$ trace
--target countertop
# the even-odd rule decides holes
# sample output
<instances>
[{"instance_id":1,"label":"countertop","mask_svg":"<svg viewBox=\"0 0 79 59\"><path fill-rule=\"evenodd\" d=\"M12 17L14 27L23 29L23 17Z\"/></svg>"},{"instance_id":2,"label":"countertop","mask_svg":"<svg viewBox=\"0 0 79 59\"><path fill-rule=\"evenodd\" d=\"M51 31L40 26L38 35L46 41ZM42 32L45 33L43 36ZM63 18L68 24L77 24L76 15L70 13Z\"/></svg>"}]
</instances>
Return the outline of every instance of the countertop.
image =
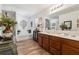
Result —
<instances>
[{"instance_id":1,"label":"countertop","mask_svg":"<svg viewBox=\"0 0 79 59\"><path fill-rule=\"evenodd\" d=\"M75 31L77 32L73 31L58 31L52 32L48 31L50 32L45 31L43 32L38 32L40 33L49 35L54 36L55 36L68 39L79 41L79 32Z\"/></svg>"}]
</instances>

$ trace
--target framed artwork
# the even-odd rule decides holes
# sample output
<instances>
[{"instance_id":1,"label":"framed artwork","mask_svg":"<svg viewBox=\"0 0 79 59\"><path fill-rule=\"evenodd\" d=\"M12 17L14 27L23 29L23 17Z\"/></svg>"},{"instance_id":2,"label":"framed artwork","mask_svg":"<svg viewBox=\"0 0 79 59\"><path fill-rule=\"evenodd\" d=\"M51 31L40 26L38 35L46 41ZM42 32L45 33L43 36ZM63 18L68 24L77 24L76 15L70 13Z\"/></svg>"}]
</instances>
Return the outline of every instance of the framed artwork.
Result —
<instances>
[{"instance_id":1,"label":"framed artwork","mask_svg":"<svg viewBox=\"0 0 79 59\"><path fill-rule=\"evenodd\" d=\"M20 23L20 25L24 30L27 25L27 22L24 20L23 19Z\"/></svg>"},{"instance_id":2,"label":"framed artwork","mask_svg":"<svg viewBox=\"0 0 79 59\"><path fill-rule=\"evenodd\" d=\"M71 29L72 27L72 21L64 21L64 23L67 27L67 29Z\"/></svg>"}]
</instances>

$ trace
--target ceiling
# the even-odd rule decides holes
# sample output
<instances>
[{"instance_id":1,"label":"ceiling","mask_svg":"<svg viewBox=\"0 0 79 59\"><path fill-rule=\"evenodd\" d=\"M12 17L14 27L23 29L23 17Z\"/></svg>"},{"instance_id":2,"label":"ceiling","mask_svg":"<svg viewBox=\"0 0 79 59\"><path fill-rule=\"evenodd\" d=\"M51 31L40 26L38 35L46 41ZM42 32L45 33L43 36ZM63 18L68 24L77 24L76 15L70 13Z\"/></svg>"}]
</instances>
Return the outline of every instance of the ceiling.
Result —
<instances>
[{"instance_id":1,"label":"ceiling","mask_svg":"<svg viewBox=\"0 0 79 59\"><path fill-rule=\"evenodd\" d=\"M7 9L7 6L10 7L16 8L22 10L23 12L24 10L27 16L31 16L36 14L43 10L44 9L49 7L50 6L52 5L50 4L3 4L3 7L4 5Z\"/></svg>"}]
</instances>

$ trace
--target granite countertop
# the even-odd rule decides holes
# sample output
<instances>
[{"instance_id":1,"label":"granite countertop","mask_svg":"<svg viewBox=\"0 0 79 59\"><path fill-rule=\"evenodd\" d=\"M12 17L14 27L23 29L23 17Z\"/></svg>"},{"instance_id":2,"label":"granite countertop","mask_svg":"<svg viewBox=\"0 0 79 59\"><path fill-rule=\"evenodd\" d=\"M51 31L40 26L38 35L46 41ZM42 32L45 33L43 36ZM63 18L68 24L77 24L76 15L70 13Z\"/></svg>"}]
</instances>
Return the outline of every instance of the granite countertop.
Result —
<instances>
[{"instance_id":1,"label":"granite countertop","mask_svg":"<svg viewBox=\"0 0 79 59\"><path fill-rule=\"evenodd\" d=\"M77 32L75 32L71 31L73 32L67 31L59 31L51 32L47 32L43 31L45 32L38 32L40 33L49 35L54 36L65 38L73 40L75 40L79 41L79 33Z\"/></svg>"}]
</instances>

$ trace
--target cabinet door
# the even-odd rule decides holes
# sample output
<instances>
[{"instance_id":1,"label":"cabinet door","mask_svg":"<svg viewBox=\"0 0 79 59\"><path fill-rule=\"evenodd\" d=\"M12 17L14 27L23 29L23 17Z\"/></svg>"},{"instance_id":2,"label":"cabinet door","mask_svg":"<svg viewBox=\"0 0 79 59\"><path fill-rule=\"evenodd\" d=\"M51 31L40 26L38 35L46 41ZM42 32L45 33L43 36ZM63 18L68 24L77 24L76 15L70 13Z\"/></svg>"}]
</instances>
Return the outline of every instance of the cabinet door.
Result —
<instances>
[{"instance_id":1,"label":"cabinet door","mask_svg":"<svg viewBox=\"0 0 79 59\"><path fill-rule=\"evenodd\" d=\"M60 48L60 38L58 37L53 36L51 37L50 38L50 47L60 50L61 46Z\"/></svg>"},{"instance_id":2,"label":"cabinet door","mask_svg":"<svg viewBox=\"0 0 79 59\"><path fill-rule=\"evenodd\" d=\"M62 47L62 54L65 55L79 55L79 49L73 47L65 44L63 44Z\"/></svg>"},{"instance_id":3,"label":"cabinet door","mask_svg":"<svg viewBox=\"0 0 79 59\"><path fill-rule=\"evenodd\" d=\"M58 54L56 55L61 54L61 39L59 37L51 36L50 37L50 52L53 54Z\"/></svg>"},{"instance_id":4,"label":"cabinet door","mask_svg":"<svg viewBox=\"0 0 79 59\"><path fill-rule=\"evenodd\" d=\"M47 35L44 35L43 38L43 48L48 51L49 51L49 39Z\"/></svg>"},{"instance_id":5,"label":"cabinet door","mask_svg":"<svg viewBox=\"0 0 79 59\"><path fill-rule=\"evenodd\" d=\"M42 37L41 34L38 34L38 42L41 47L42 47L43 43L42 41Z\"/></svg>"}]
</instances>

